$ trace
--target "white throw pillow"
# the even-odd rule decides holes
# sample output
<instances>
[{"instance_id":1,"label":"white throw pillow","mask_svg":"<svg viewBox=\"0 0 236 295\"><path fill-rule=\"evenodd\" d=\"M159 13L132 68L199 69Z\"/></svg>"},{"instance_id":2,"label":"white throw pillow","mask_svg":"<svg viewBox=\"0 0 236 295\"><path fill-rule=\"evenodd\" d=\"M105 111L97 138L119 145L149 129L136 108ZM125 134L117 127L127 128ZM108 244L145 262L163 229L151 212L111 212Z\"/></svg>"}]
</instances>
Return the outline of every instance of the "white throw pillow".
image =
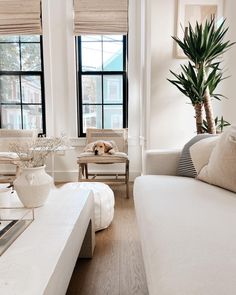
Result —
<instances>
[{"instance_id":1,"label":"white throw pillow","mask_svg":"<svg viewBox=\"0 0 236 295\"><path fill-rule=\"evenodd\" d=\"M220 137L218 141L211 154L208 165L204 166L197 178L204 181L227 189L236 192L236 126L232 126L223 133Z\"/></svg>"},{"instance_id":2,"label":"white throw pillow","mask_svg":"<svg viewBox=\"0 0 236 295\"><path fill-rule=\"evenodd\" d=\"M190 147L190 153L193 164L198 176L198 174L204 166L208 164L209 159L213 149L215 146L219 137L217 136L213 136L201 140L197 142Z\"/></svg>"}]
</instances>

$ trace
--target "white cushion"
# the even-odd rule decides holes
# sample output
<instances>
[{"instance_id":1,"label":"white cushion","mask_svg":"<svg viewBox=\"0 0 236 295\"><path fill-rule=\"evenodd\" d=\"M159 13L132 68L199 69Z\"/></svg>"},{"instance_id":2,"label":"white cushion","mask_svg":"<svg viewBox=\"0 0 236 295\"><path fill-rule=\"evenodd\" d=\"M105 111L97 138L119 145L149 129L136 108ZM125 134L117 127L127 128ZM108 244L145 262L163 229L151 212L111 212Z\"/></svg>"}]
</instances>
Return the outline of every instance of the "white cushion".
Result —
<instances>
[{"instance_id":1,"label":"white cushion","mask_svg":"<svg viewBox=\"0 0 236 295\"><path fill-rule=\"evenodd\" d=\"M17 159L18 157L18 155L16 153L12 152L0 152L0 159L6 159L4 158L9 159Z\"/></svg>"},{"instance_id":2,"label":"white cushion","mask_svg":"<svg viewBox=\"0 0 236 295\"><path fill-rule=\"evenodd\" d=\"M213 149L215 146L217 142L218 138L218 136L213 136L211 137L205 138L197 142L190 147L190 153L192 161L194 165L194 167L197 173L198 174L203 167L208 164L209 159Z\"/></svg>"},{"instance_id":3,"label":"white cushion","mask_svg":"<svg viewBox=\"0 0 236 295\"><path fill-rule=\"evenodd\" d=\"M233 126L228 129L220 136L219 140L213 150L210 157L208 165L204 166L199 175L198 174L198 179L202 180L207 182L227 189L236 192L236 126Z\"/></svg>"},{"instance_id":4,"label":"white cushion","mask_svg":"<svg viewBox=\"0 0 236 295\"><path fill-rule=\"evenodd\" d=\"M107 228L111 223L113 219L114 213L114 206L115 202L114 198L114 194L110 187L107 185L103 183L95 182L75 182L73 183L69 183L65 184L62 188L67 189L84 190L83 189L87 190L90 189L93 191L94 197L95 206L94 210L95 224L95 231L96 231Z\"/></svg>"},{"instance_id":5,"label":"white cushion","mask_svg":"<svg viewBox=\"0 0 236 295\"><path fill-rule=\"evenodd\" d=\"M127 159L128 157L128 155L122 152L117 152L113 154L96 155L92 152L84 152L80 154L79 154L78 158L88 157L89 158L94 159L92 160L99 159L104 159L104 160L108 159L112 159L113 157L116 158L123 158Z\"/></svg>"}]
</instances>

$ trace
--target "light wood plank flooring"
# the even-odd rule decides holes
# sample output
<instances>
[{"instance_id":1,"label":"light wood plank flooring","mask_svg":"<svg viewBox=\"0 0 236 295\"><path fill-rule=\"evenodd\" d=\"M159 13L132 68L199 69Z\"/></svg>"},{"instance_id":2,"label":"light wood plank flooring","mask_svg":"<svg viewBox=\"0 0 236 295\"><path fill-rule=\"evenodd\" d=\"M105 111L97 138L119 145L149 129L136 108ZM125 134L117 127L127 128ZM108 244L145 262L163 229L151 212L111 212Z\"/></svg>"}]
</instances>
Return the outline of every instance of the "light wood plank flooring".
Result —
<instances>
[{"instance_id":1,"label":"light wood plank flooring","mask_svg":"<svg viewBox=\"0 0 236 295\"><path fill-rule=\"evenodd\" d=\"M139 238L134 208L132 193L132 186L130 186L130 199L125 199L125 191L123 185L116 185L111 188L114 190L116 203L115 208L115 215L111 226L107 229L96 233L96 246L93 259L78 259L66 295L144 295L148 294Z\"/></svg>"}]
</instances>

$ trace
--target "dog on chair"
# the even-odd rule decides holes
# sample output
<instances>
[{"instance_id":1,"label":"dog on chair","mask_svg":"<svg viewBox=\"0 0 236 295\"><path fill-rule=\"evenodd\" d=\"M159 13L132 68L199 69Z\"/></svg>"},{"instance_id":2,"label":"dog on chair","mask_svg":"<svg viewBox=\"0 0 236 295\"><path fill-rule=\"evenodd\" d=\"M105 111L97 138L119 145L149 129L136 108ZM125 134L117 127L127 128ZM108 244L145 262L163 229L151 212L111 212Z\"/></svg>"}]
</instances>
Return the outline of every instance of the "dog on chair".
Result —
<instances>
[{"instance_id":1,"label":"dog on chair","mask_svg":"<svg viewBox=\"0 0 236 295\"><path fill-rule=\"evenodd\" d=\"M87 152L93 152L94 154L95 155L114 154L119 151L118 150L116 143L113 141L107 141L99 140L101 141L96 141L91 143L86 146L84 151Z\"/></svg>"}]
</instances>

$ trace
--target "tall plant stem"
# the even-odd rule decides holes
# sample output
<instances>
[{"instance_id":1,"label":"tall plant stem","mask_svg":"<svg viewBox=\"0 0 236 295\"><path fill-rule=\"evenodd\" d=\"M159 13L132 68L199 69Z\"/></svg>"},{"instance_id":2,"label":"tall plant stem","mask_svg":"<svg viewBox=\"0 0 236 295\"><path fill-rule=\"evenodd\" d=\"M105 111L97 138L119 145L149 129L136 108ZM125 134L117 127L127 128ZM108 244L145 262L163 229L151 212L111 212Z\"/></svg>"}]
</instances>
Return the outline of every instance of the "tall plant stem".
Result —
<instances>
[{"instance_id":1,"label":"tall plant stem","mask_svg":"<svg viewBox=\"0 0 236 295\"><path fill-rule=\"evenodd\" d=\"M194 105L195 111L196 124L197 134L199 134L203 133L202 125L203 123L203 107L202 103L198 103Z\"/></svg>"},{"instance_id":2,"label":"tall plant stem","mask_svg":"<svg viewBox=\"0 0 236 295\"><path fill-rule=\"evenodd\" d=\"M209 91L209 88L207 87L204 94L204 106L206 117L206 119L208 127L208 133L212 134L216 134L216 129L214 117L214 114L212 106L211 99Z\"/></svg>"},{"instance_id":3,"label":"tall plant stem","mask_svg":"<svg viewBox=\"0 0 236 295\"><path fill-rule=\"evenodd\" d=\"M203 100L206 117L208 132L208 133L212 134L216 134L216 129L214 117L214 114L212 106L211 97L209 89L209 87L207 86L204 93L204 97L203 95L204 100ZM207 68L205 63L204 62L201 66L203 67L203 72L205 82L207 79Z\"/></svg>"}]
</instances>

